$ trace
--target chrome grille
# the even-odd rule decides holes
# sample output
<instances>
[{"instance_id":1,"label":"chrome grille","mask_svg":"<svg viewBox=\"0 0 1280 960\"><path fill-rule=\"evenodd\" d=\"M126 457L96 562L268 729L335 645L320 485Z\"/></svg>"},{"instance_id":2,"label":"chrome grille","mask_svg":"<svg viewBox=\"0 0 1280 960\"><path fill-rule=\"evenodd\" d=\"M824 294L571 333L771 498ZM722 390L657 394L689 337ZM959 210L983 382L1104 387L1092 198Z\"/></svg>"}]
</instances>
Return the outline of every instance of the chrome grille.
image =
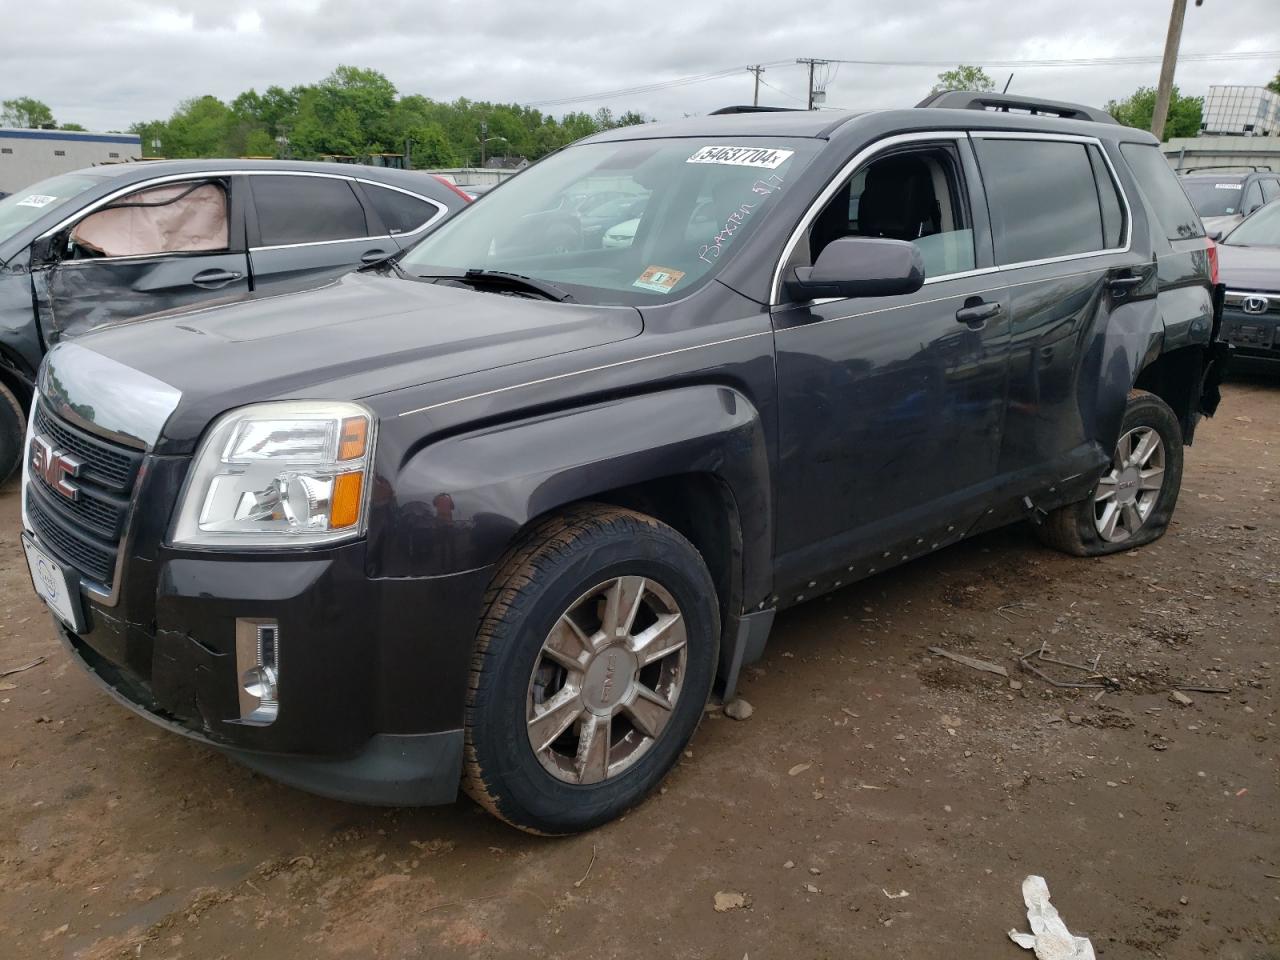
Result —
<instances>
[{"instance_id":1,"label":"chrome grille","mask_svg":"<svg viewBox=\"0 0 1280 960\"><path fill-rule=\"evenodd\" d=\"M52 448L79 461L79 470L68 479L76 492L73 498L60 491L38 471L29 468L24 492L26 518L44 546L91 581L111 588L121 543L124 536L131 495L142 463L143 453L96 436L52 414L39 401L32 420L32 436L42 437ZM26 453L29 460L33 452L29 447Z\"/></svg>"}]
</instances>

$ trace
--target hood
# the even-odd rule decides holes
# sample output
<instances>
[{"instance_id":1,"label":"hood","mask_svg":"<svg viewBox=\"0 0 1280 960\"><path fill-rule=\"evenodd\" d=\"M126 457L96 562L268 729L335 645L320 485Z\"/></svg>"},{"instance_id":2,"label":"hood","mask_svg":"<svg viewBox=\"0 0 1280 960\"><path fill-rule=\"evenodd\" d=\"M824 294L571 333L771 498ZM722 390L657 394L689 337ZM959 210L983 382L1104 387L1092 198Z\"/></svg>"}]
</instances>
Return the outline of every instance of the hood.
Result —
<instances>
[{"instance_id":1,"label":"hood","mask_svg":"<svg viewBox=\"0 0 1280 960\"><path fill-rule=\"evenodd\" d=\"M1219 279L1230 290L1280 292L1280 247L1259 247L1218 244Z\"/></svg>"},{"instance_id":2,"label":"hood","mask_svg":"<svg viewBox=\"0 0 1280 960\"><path fill-rule=\"evenodd\" d=\"M165 447L175 453L192 446L212 416L235 406L271 399L304 398L356 399L623 340L642 332L641 313L632 307L565 304L365 273L352 273L320 288L225 304L184 313L158 316L93 332L75 340L73 345L143 374L181 394L176 411L164 428ZM95 402L90 384L73 401L91 408Z\"/></svg>"}]
</instances>

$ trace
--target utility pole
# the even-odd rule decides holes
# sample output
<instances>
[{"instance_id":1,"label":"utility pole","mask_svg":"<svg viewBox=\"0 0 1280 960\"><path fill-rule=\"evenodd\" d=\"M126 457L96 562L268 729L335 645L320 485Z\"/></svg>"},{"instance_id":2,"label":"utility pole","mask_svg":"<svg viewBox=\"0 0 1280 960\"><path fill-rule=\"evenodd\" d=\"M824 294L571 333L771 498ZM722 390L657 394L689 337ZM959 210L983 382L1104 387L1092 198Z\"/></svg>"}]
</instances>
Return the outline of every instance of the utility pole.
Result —
<instances>
[{"instance_id":1,"label":"utility pole","mask_svg":"<svg viewBox=\"0 0 1280 960\"><path fill-rule=\"evenodd\" d=\"M798 58L796 62L799 64L804 64L808 66L808 86L807 109L814 110L814 80L815 66L826 65L829 61L819 59L807 58Z\"/></svg>"},{"instance_id":2,"label":"utility pole","mask_svg":"<svg viewBox=\"0 0 1280 960\"><path fill-rule=\"evenodd\" d=\"M1169 110L1174 76L1187 4L1187 0L1173 0L1171 14L1158 84L1156 101L1153 113L1151 131L1158 140L1164 141L1164 132ZM1195 0L1197 8L1202 5L1203 0Z\"/></svg>"},{"instance_id":3,"label":"utility pole","mask_svg":"<svg viewBox=\"0 0 1280 960\"><path fill-rule=\"evenodd\" d=\"M754 73L754 83L753 106L758 106L760 79L760 74L764 72L765 68L761 65L753 65L747 67L748 72Z\"/></svg>"},{"instance_id":4,"label":"utility pole","mask_svg":"<svg viewBox=\"0 0 1280 960\"><path fill-rule=\"evenodd\" d=\"M484 169L486 161L487 125L487 121L480 121L480 136L481 152L480 167Z\"/></svg>"}]
</instances>

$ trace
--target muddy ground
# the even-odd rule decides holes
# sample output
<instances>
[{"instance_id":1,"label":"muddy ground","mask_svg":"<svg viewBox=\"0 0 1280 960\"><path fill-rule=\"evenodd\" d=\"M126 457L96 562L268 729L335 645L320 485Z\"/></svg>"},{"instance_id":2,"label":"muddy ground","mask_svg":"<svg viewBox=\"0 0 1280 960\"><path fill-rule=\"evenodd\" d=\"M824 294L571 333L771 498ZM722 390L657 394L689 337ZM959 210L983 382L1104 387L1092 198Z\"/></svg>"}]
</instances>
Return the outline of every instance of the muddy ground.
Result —
<instances>
[{"instance_id":1,"label":"muddy ground","mask_svg":"<svg viewBox=\"0 0 1280 960\"><path fill-rule=\"evenodd\" d=\"M0 498L0 671L45 655L47 663L0 682L0 958L428 958L474 957L1029 958L1005 934L1026 924L1019 886L1026 874L1043 874L1066 921L1108 958L1280 958L1280 743L1275 695L1280 664L1280 379L1231 384L1222 409L1188 453L1182 497L1170 535L1148 549L1091 562L1050 553L1019 528L996 532L781 615L766 658L743 682L755 715L741 723L711 713L662 792L618 823L572 840L541 840L514 833L463 801L442 810L378 810L317 799L267 781L200 746L161 732L107 700L62 652L30 587L18 543L18 494L11 485ZM1044 642L1065 659L1101 658L1099 670L1117 682L1103 691L1060 691L1019 670L1016 656ZM933 645L1003 664L1009 680L928 654ZM1229 688L1229 693L1190 693L1190 706L1169 699L1178 683ZM716 912L716 893L741 893L744 907Z\"/></svg>"}]
</instances>

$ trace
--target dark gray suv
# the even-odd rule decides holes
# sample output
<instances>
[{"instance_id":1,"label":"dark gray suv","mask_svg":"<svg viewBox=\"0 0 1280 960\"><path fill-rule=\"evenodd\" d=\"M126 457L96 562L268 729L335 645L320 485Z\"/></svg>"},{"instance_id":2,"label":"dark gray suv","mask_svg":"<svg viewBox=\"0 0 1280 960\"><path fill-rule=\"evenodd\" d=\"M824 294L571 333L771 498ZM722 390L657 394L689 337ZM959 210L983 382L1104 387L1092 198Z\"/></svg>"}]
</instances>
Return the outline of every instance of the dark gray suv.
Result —
<instances>
[{"instance_id":1,"label":"dark gray suv","mask_svg":"<svg viewBox=\"0 0 1280 960\"><path fill-rule=\"evenodd\" d=\"M448 803L461 786L489 810L521 828L554 835L617 817L660 782L693 735L713 688L730 696L742 665L762 655L777 611L1019 519L1060 550L1091 557L1148 544L1166 532L1179 495L1184 446L1214 407L1223 357L1212 245L1153 137L1081 106L951 93L920 108L862 113L749 113L613 129L551 155L484 197L383 269L349 274L324 288L103 330L56 347L45 360L25 458L23 541L35 582L70 653L120 701L165 728L213 746L285 782L333 796L390 804ZM648 193L629 246L536 249L548 197L606 188Z\"/></svg>"},{"instance_id":2,"label":"dark gray suv","mask_svg":"<svg viewBox=\"0 0 1280 960\"><path fill-rule=\"evenodd\" d=\"M0 483L16 468L35 371L46 349L66 336L158 311L320 282L361 265L395 255L470 200L453 186L427 174L370 167L284 161L199 160L105 165L50 178L0 200Z\"/></svg>"}]
</instances>

